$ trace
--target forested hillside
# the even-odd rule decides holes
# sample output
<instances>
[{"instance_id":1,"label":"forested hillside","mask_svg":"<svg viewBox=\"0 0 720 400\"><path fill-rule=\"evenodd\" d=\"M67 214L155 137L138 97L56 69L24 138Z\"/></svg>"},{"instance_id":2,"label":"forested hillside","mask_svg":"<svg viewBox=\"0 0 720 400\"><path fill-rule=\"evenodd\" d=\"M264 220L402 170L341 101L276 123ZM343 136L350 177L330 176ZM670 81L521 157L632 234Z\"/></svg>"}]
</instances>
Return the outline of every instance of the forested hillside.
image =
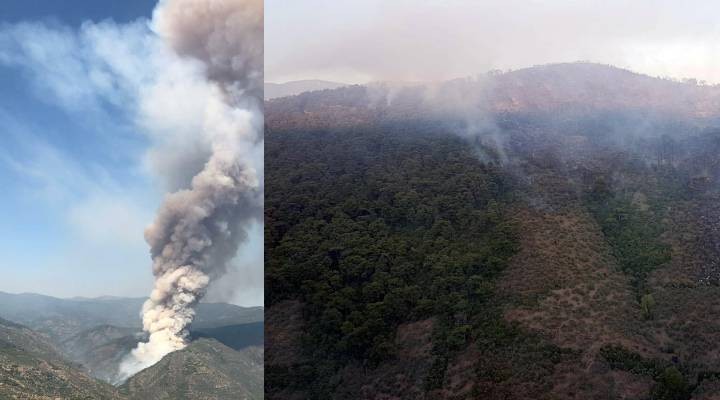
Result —
<instances>
[{"instance_id":1,"label":"forested hillside","mask_svg":"<svg viewBox=\"0 0 720 400\"><path fill-rule=\"evenodd\" d=\"M118 373L121 361L145 336L137 326L137 308L131 318L130 310L144 299L110 298L82 299L62 299L35 294L9 294L0 292L0 314L14 320L13 322L0 318L0 399L122 399L179 398L189 399L236 398L239 394L250 399L263 399L263 307L246 308L224 303L201 303L198 307L198 318L189 333L189 348L172 353L160 362L136 375L120 389L112 385L119 384Z\"/></svg>"},{"instance_id":2,"label":"forested hillside","mask_svg":"<svg viewBox=\"0 0 720 400\"><path fill-rule=\"evenodd\" d=\"M275 100L268 104L266 200L267 389L269 398L504 399L708 399L720 395L720 269L717 264L720 251L718 194L720 133L705 106L715 98L716 89L669 82L602 66L546 67L493 77L492 91L470 97L474 102L457 113L428 111L429 102L414 87L378 101L376 88L352 87ZM641 93L672 92L674 87L688 101L643 99ZM590 90L615 78L623 78L593 98ZM554 104L543 105L538 87L544 86ZM504 107L499 94L512 94L514 108ZM439 91L458 89L455 81Z\"/></svg>"}]
</instances>

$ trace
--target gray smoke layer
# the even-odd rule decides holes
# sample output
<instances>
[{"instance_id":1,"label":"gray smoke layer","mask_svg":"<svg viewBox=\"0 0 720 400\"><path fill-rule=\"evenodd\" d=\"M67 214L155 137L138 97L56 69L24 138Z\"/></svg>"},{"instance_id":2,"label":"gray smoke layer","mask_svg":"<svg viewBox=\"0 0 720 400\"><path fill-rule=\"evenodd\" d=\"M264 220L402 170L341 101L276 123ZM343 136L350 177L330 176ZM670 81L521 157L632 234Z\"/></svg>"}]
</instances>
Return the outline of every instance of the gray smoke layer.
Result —
<instances>
[{"instance_id":1,"label":"gray smoke layer","mask_svg":"<svg viewBox=\"0 0 720 400\"><path fill-rule=\"evenodd\" d=\"M120 380L124 379L157 362L168 353L185 347L188 327L194 316L194 307L205 294L209 283L225 273L228 263L236 254L250 224L262 217L263 174L262 161L263 129L262 125L263 5L261 0L168 0L160 2L153 15L153 29L178 56L201 63L211 93L206 108L201 135L208 137L211 144L211 153L202 170L192 180L190 187L168 195L161 206L155 221L146 229L145 238L151 248L155 285L150 297L143 306L142 314L144 330L149 334L148 342L140 343L120 365Z\"/></svg>"},{"instance_id":2,"label":"gray smoke layer","mask_svg":"<svg viewBox=\"0 0 720 400\"><path fill-rule=\"evenodd\" d=\"M192 57L203 62L209 80L218 83L236 102L244 99L262 100L263 67L263 6L260 0L174 0L162 2L155 13L154 18L159 35L180 55Z\"/></svg>"}]
</instances>

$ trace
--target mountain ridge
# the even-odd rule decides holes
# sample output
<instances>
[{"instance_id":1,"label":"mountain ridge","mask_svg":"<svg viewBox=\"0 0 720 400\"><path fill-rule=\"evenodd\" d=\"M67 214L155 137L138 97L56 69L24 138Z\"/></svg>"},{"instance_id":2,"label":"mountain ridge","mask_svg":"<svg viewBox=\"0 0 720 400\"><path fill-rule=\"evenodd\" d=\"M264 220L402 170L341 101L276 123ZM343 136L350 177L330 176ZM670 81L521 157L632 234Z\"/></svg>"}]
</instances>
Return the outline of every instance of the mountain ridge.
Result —
<instances>
[{"instance_id":1,"label":"mountain ridge","mask_svg":"<svg viewBox=\"0 0 720 400\"><path fill-rule=\"evenodd\" d=\"M15 294L0 292L0 317L26 325L35 330L47 333L55 340L59 342L87 329L104 324L120 327L141 328L140 311L145 298L84 299L80 300L65 299L37 294ZM206 328L250 322L255 322L263 320L264 307L243 307L226 303L203 303L198 304L193 326L197 328Z\"/></svg>"},{"instance_id":2,"label":"mountain ridge","mask_svg":"<svg viewBox=\"0 0 720 400\"><path fill-rule=\"evenodd\" d=\"M394 86L391 82L346 86L322 92L309 92L290 97L274 99L266 102L266 124L270 131L293 128L314 129L346 127L392 120L396 121L441 118L467 119L506 113L527 113L550 112L567 115L569 119L581 114L631 110L703 121L720 119L720 85L700 85L691 80L679 81L654 77L603 64L579 62L541 65L505 72L492 72L472 78L460 78L438 83Z\"/></svg>"},{"instance_id":3,"label":"mountain ridge","mask_svg":"<svg viewBox=\"0 0 720 400\"><path fill-rule=\"evenodd\" d=\"M246 399L262 399L263 349L262 322L209 328L191 332L191 339L186 348L169 354L158 363L141 372L165 381L163 385L157 386L151 382L137 382L143 375L135 380L131 390L124 391L107 383L114 381L120 360L143 338L134 335L135 329L101 325L85 330L57 345L45 334L36 332L26 326L0 318L0 398L45 399L72 399L145 400L149 398L188 399L231 398L241 392ZM173 392L174 388L182 384L189 389L181 394ZM233 347L229 347L214 339L215 336ZM211 387L206 384L210 378L214 382Z\"/></svg>"},{"instance_id":4,"label":"mountain ridge","mask_svg":"<svg viewBox=\"0 0 720 400\"><path fill-rule=\"evenodd\" d=\"M121 397L111 385L91 378L74 365L63 360L59 351L42 336L21 325L0 320L0 397L5 398L40 399L55 399L59 397L67 399L120 399Z\"/></svg>"},{"instance_id":5,"label":"mountain ridge","mask_svg":"<svg viewBox=\"0 0 720 400\"><path fill-rule=\"evenodd\" d=\"M311 79L304 80L290 81L281 83L267 82L264 83L264 99L267 100L295 95L306 92L333 89L348 85L343 83L323 80Z\"/></svg>"},{"instance_id":6,"label":"mountain ridge","mask_svg":"<svg viewBox=\"0 0 720 400\"><path fill-rule=\"evenodd\" d=\"M195 399L240 399L255 400L264 399L263 382L262 351L255 347L242 352L235 351L215 340L202 338L192 342L186 348L169 354L156 364L136 374L120 386L120 391L127 394L130 398L145 399L169 400L190 398Z\"/></svg>"}]
</instances>

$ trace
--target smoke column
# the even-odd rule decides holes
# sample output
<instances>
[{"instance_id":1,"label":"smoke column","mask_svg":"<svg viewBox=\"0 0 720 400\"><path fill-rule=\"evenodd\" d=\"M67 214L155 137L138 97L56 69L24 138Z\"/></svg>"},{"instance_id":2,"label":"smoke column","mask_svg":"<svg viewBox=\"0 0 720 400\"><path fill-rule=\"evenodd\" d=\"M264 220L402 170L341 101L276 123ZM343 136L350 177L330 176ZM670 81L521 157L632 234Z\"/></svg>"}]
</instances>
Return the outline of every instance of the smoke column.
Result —
<instances>
[{"instance_id":1,"label":"smoke column","mask_svg":"<svg viewBox=\"0 0 720 400\"><path fill-rule=\"evenodd\" d=\"M263 5L261 0L161 0L153 14L152 29L170 49L181 58L200 63L211 94L205 108L202 134L207 137L211 146L211 154L200 172L193 177L189 187L167 195L154 221L145 231L145 238L151 249L155 282L152 292L142 309L143 328L150 335L147 342L140 343L120 364L120 381L154 364L167 354L186 346L187 329L195 314L194 308L205 293L210 282L224 273L230 259L234 257L246 235L246 226L262 217L262 156L263 135L262 118L263 31Z\"/></svg>"}]
</instances>

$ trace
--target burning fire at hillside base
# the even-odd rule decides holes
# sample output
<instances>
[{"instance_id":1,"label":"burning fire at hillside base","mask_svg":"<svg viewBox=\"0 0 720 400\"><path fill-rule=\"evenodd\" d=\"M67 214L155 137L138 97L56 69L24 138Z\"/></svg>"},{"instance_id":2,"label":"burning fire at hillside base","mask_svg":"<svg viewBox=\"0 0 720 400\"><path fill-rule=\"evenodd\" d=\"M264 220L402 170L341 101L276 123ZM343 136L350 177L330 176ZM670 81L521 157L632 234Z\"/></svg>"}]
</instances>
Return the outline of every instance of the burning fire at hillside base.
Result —
<instances>
[{"instance_id":1,"label":"burning fire at hillside base","mask_svg":"<svg viewBox=\"0 0 720 400\"><path fill-rule=\"evenodd\" d=\"M210 282L224 273L228 263L236 254L250 224L261 218L263 185L262 159L255 156L263 141L262 116L263 34L263 5L261 0L161 0L154 12L152 28L167 47L180 57L202 64L205 82L212 94L205 105L203 131L197 135L205 135L211 143L211 153L200 172L193 177L189 187L167 195L154 221L145 231L145 238L151 248L155 281L152 292L142 309L143 326L149 337L147 342L140 343L121 363L120 375L123 380L154 364L167 354L186 346L187 329L195 314L194 307L204 295Z\"/></svg>"}]
</instances>

